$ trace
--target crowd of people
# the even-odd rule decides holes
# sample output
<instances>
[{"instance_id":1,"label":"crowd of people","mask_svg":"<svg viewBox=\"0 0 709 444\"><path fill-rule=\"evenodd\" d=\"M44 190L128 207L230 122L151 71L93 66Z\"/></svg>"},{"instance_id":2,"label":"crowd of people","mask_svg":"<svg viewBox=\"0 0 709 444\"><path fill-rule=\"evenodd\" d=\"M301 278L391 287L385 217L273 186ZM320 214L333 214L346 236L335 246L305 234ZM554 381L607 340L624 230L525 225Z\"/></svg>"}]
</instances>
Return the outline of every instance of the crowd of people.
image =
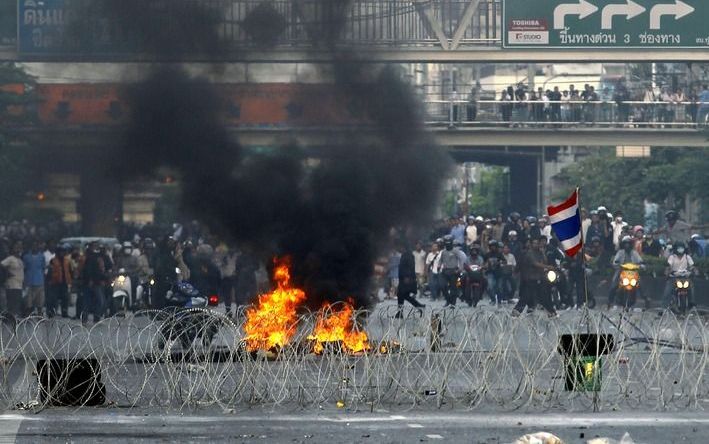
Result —
<instances>
[{"instance_id":1,"label":"crowd of people","mask_svg":"<svg viewBox=\"0 0 709 444\"><path fill-rule=\"evenodd\" d=\"M111 305L111 284L119 274L129 276L133 285L133 296L138 285L153 281L156 288L150 304L132 308L163 308L166 304L165 295L176 279L176 269L180 269L180 278L189 281L205 295L219 295L229 314L233 303L246 305L268 284L263 265L246 249L233 248L211 236L199 237L199 224L195 224L189 229L176 224L170 233L159 236L157 242L150 237L141 237L135 226L124 229L131 239L111 246L94 240L85 245L56 242L52 234L66 234L66 231L52 231L27 223L17 223L13 227L23 226L27 229L6 230L0 240L0 313L9 313L16 317L33 316L70 316L70 307L74 307L73 317L85 321L98 321L105 316L115 314Z\"/></svg>"},{"instance_id":2,"label":"crowd of people","mask_svg":"<svg viewBox=\"0 0 709 444\"><path fill-rule=\"evenodd\" d=\"M673 210L666 214L667 224L659 230L647 233L643 226L626 223L621 212L612 215L604 206L592 211L581 210L584 252L571 258L565 256L546 216L521 217L516 211L507 216L452 218L434 229L430 238L408 249L402 242L388 257L385 265L387 282L386 297L397 298L400 307L407 301L420 308L424 307L417 298L444 299L447 306L455 306L460 295L458 284L461 272L475 265L484 276L483 291L492 304L517 301L514 313L541 305L553 315L555 308L550 301L544 274L547 270L564 268L566 278L559 285L566 307L581 306L589 301L585 277L591 265L595 273L608 273L617 282L619 264L627 262L641 264L649 257L666 258L668 273L680 269L694 269L694 259L705 256L705 241ZM269 286L265 264L249 249L229 246L210 234L197 222L165 228L159 233L154 227L125 226L122 233L123 242L111 245L94 241L86 244L60 243L57 239L75 232L66 224L38 225L23 221L0 224L0 313L10 313L15 316L72 316L83 321L95 321L112 314L111 283L118 274L129 275L134 288L149 281L155 282L155 296L148 306L133 308L162 308L166 304L165 295L174 281L176 270L205 295L217 294L229 313L233 305L246 305ZM610 285L609 306L614 304L614 285Z\"/></svg>"},{"instance_id":3,"label":"crowd of people","mask_svg":"<svg viewBox=\"0 0 709 444\"><path fill-rule=\"evenodd\" d=\"M600 122L638 122L643 125L658 126L673 122L690 123L704 122L709 112L709 86L705 84L689 88L686 92L682 87L672 88L666 85L655 88L651 85L632 90L627 87L624 80L619 80L610 87L606 85L599 90L589 83L578 89L573 83L563 87L557 86L550 88L539 87L535 90L531 90L523 83L508 86L497 95L497 111L501 121L514 125L535 122L578 124ZM472 87L466 98L455 91L453 93L453 104L450 118L453 124L462 120L475 121L479 113L481 92L479 84ZM465 112L461 107L465 100Z\"/></svg>"},{"instance_id":4,"label":"crowd of people","mask_svg":"<svg viewBox=\"0 0 709 444\"><path fill-rule=\"evenodd\" d=\"M412 252L400 247L389 255L387 267L388 289L385 298L397 297L400 308L407 300L417 307L423 306L417 298L445 299L445 306L454 306L461 295L458 279L473 266L478 267L485 276L484 291L492 304L517 301L513 313L520 314L526 307L532 310L541 304L552 316L557 311L550 298L550 288L544 274L550 270L564 270L564 279L554 285L558 287L564 307L580 307L588 302L587 276L592 272L609 275L611 283L608 298L609 309L615 306L621 264L632 263L642 266L649 256L666 262L666 274L682 271L695 272L694 258L705 257L705 241L700 235L692 232L692 227L680 219L677 211L670 211L665 214L666 224L655 232L646 232L643 226L628 224L620 211L612 215L604 206L592 211L581 209L582 233L585 244L581 253L571 257L565 255L547 217L522 217L514 211L506 219L501 213L494 218L485 218L481 216L450 219L435 230L428 244L418 242ZM663 303L668 304L671 289L669 281L664 293ZM403 280L410 284L401 289ZM411 288L412 276L416 285Z\"/></svg>"}]
</instances>

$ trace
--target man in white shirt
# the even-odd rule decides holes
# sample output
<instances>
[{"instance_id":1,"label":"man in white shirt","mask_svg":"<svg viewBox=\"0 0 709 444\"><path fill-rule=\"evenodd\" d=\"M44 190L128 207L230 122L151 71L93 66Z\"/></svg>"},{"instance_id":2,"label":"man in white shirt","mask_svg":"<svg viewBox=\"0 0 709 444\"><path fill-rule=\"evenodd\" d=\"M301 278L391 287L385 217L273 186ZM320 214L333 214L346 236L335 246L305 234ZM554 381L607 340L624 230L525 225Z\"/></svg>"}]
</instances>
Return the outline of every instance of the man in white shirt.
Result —
<instances>
[{"instance_id":1,"label":"man in white shirt","mask_svg":"<svg viewBox=\"0 0 709 444\"><path fill-rule=\"evenodd\" d=\"M582 238L585 244L587 237L587 232L592 222L586 209L582 208L580 211L582 230Z\"/></svg>"},{"instance_id":2,"label":"man in white shirt","mask_svg":"<svg viewBox=\"0 0 709 444\"><path fill-rule=\"evenodd\" d=\"M475 223L475 220L471 215L468 219L468 224L465 231L465 242L469 251L471 245L477 241L478 237L478 232L477 227Z\"/></svg>"},{"instance_id":3,"label":"man in white shirt","mask_svg":"<svg viewBox=\"0 0 709 444\"><path fill-rule=\"evenodd\" d=\"M616 212L615 219L611 222L611 226L613 231L613 243L617 251L619 248L620 241L621 239L621 235L624 227L628 225L626 221L624 223L622 213Z\"/></svg>"},{"instance_id":4,"label":"man in white shirt","mask_svg":"<svg viewBox=\"0 0 709 444\"><path fill-rule=\"evenodd\" d=\"M551 240L552 236L551 226L547 217L545 216L540 218L537 222L540 230L540 234L546 237L548 242Z\"/></svg>"},{"instance_id":5,"label":"man in white shirt","mask_svg":"<svg viewBox=\"0 0 709 444\"><path fill-rule=\"evenodd\" d=\"M672 277L695 272L695 265L691 256L687 254L685 245L681 242L674 245L672 254L667 258L668 266L666 271L668 278L664 293L664 307L670 307L675 284L675 279ZM694 304L694 286L690 285L688 296L688 306L691 308Z\"/></svg>"},{"instance_id":6,"label":"man in white shirt","mask_svg":"<svg viewBox=\"0 0 709 444\"><path fill-rule=\"evenodd\" d=\"M439 296L441 287L440 282L439 270L440 264L440 246L442 242L442 239L437 239L432 245L431 250L426 257L425 266L426 264L427 281L429 289L431 293L431 299L436 300Z\"/></svg>"},{"instance_id":7,"label":"man in white shirt","mask_svg":"<svg viewBox=\"0 0 709 444\"><path fill-rule=\"evenodd\" d=\"M6 290L7 310L10 314L17 316L22 316L22 294L24 282L24 263L20 256L21 256L22 247L20 243L16 243L12 248L9 256L3 260L0 264L5 270L7 276L4 285Z\"/></svg>"},{"instance_id":8,"label":"man in white shirt","mask_svg":"<svg viewBox=\"0 0 709 444\"><path fill-rule=\"evenodd\" d=\"M414 251L413 251L415 271L417 283L417 296L419 296L425 283L426 260L427 254L422 245L421 242L417 242Z\"/></svg>"}]
</instances>

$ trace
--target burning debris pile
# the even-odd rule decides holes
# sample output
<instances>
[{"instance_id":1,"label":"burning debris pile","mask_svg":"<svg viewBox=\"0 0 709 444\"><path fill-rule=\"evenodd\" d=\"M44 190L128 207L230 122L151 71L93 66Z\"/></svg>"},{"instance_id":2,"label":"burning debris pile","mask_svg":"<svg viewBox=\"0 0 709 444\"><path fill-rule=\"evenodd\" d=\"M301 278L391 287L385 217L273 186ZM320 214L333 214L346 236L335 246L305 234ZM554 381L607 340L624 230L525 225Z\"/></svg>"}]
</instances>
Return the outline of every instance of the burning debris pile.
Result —
<instances>
[{"instance_id":1,"label":"burning debris pile","mask_svg":"<svg viewBox=\"0 0 709 444\"><path fill-rule=\"evenodd\" d=\"M276 353L288 345L295 334L298 326L298 309L306 300L306 292L291 285L290 265L287 260L277 261L273 275L276 289L260 296L257 304L246 311L247 318L244 329L246 335L244 340L247 351L252 352L263 351ZM368 351L370 347L367 335L364 331L355 329L353 318L354 309L351 301L334 305L326 302L318 312L316 324L312 332L307 339L312 342L314 353L321 354L334 345L338 350L353 354Z\"/></svg>"},{"instance_id":2,"label":"burning debris pile","mask_svg":"<svg viewBox=\"0 0 709 444\"><path fill-rule=\"evenodd\" d=\"M274 272L274 280L276 284L276 289L260 296L256 305L247 310L247 320L244 326L247 351L266 350L278 350L287 344L296 332L297 326L297 306L306 300L306 296L303 290L290 286L290 272L288 262L277 263Z\"/></svg>"},{"instance_id":3,"label":"burning debris pile","mask_svg":"<svg viewBox=\"0 0 709 444\"><path fill-rule=\"evenodd\" d=\"M312 334L307 338L314 342L313 349L316 354L320 354L324 352L325 348L334 344L341 350L351 353L359 353L368 351L370 347L369 341L366 332L355 330L353 323L353 306L351 300L338 306L334 306L327 303L319 310L316 324Z\"/></svg>"}]
</instances>

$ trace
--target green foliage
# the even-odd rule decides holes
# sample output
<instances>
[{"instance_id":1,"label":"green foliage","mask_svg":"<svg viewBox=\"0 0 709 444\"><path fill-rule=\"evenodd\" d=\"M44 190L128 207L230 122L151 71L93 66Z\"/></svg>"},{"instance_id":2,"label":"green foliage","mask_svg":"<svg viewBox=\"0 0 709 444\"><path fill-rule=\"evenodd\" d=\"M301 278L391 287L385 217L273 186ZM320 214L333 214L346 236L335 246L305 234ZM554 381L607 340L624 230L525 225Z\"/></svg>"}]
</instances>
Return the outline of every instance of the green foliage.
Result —
<instances>
[{"instance_id":1,"label":"green foliage","mask_svg":"<svg viewBox=\"0 0 709 444\"><path fill-rule=\"evenodd\" d=\"M694 198L702 200L709 199L709 149L703 148L653 148L652 155L648 158L617 158L612 150L603 150L567 168L559 175L559 179L567 184L566 188L581 185L582 205L588 208L604 205L612 211L621 208L627 221L643 221L643 200L647 199L653 202L667 202L668 206L681 207L686 193Z\"/></svg>"},{"instance_id":2,"label":"green foliage","mask_svg":"<svg viewBox=\"0 0 709 444\"><path fill-rule=\"evenodd\" d=\"M509 173L507 169L497 166L485 167L481 172L479 182L475 184L471 184L471 191L469 194L469 199L470 211L475 214L483 214L493 216L497 214L507 203L509 199L508 196Z\"/></svg>"},{"instance_id":3,"label":"green foliage","mask_svg":"<svg viewBox=\"0 0 709 444\"><path fill-rule=\"evenodd\" d=\"M641 271L641 275L648 276L664 276L667 266L667 259L662 257L644 256L643 261L645 265L645 269Z\"/></svg>"}]
</instances>

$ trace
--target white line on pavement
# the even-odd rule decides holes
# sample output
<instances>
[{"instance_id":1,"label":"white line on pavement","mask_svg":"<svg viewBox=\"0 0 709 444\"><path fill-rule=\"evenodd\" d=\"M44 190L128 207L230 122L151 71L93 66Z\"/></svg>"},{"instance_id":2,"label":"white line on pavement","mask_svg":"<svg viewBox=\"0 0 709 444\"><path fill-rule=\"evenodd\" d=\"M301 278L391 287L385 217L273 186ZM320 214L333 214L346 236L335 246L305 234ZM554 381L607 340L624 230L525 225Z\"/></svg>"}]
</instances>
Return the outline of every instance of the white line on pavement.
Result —
<instances>
[{"instance_id":1,"label":"white line on pavement","mask_svg":"<svg viewBox=\"0 0 709 444\"><path fill-rule=\"evenodd\" d=\"M21 424L24 418L20 415L3 415L0 418L0 444L14 444L16 441L16 437Z\"/></svg>"}]
</instances>

